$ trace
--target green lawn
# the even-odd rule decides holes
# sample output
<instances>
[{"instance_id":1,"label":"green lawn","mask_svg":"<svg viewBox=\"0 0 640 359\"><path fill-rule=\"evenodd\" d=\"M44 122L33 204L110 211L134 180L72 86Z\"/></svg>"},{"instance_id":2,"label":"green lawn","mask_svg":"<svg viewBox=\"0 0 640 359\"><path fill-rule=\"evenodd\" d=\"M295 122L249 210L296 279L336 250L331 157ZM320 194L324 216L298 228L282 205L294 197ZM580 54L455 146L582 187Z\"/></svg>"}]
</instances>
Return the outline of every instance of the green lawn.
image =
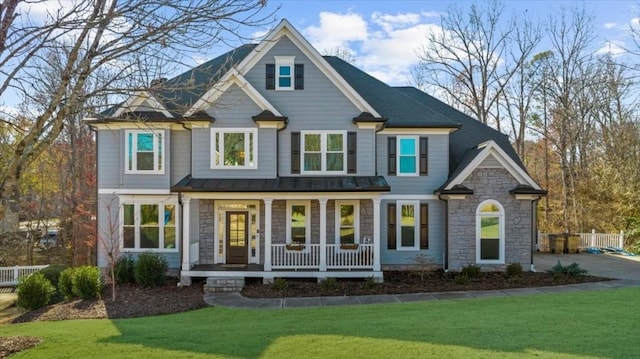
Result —
<instances>
[{"instance_id":1,"label":"green lawn","mask_svg":"<svg viewBox=\"0 0 640 359\"><path fill-rule=\"evenodd\" d=\"M279 310L249 310L210 308L174 315L136 319L68 321L20 324L0 327L0 335L27 335L44 337L44 343L15 358L214 358L341 358L637 358L640 327L637 305L640 299L640 287L608 291L450 301L434 301L417 303Z\"/></svg>"}]
</instances>

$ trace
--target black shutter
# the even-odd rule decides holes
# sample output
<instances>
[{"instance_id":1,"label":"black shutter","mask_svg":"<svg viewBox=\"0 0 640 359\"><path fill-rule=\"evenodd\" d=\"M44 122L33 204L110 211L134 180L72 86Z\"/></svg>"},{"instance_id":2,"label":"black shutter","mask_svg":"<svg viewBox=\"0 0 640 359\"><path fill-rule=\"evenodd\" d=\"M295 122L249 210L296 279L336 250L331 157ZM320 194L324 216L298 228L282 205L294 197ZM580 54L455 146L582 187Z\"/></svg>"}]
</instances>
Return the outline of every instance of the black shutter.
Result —
<instances>
[{"instance_id":1,"label":"black shutter","mask_svg":"<svg viewBox=\"0 0 640 359\"><path fill-rule=\"evenodd\" d=\"M293 87L297 90L303 90L304 88L304 64L295 64L295 87Z\"/></svg>"},{"instance_id":2,"label":"black shutter","mask_svg":"<svg viewBox=\"0 0 640 359\"><path fill-rule=\"evenodd\" d=\"M357 132L348 132L347 135L347 173L353 174L357 173Z\"/></svg>"},{"instance_id":3,"label":"black shutter","mask_svg":"<svg viewBox=\"0 0 640 359\"><path fill-rule=\"evenodd\" d=\"M392 137L388 137L388 147L387 151L388 155L388 174L391 175L395 175L396 173L396 137L394 136L390 136Z\"/></svg>"},{"instance_id":4,"label":"black shutter","mask_svg":"<svg viewBox=\"0 0 640 359\"><path fill-rule=\"evenodd\" d=\"M300 174L300 132L292 132L291 135L291 174Z\"/></svg>"},{"instance_id":5,"label":"black shutter","mask_svg":"<svg viewBox=\"0 0 640 359\"><path fill-rule=\"evenodd\" d=\"M428 173L428 138L426 137L420 137L419 140L419 167L420 175L427 175Z\"/></svg>"},{"instance_id":6,"label":"black shutter","mask_svg":"<svg viewBox=\"0 0 640 359\"><path fill-rule=\"evenodd\" d=\"M396 203L389 203L387 207L388 224L387 233L387 249L396 249Z\"/></svg>"},{"instance_id":7,"label":"black shutter","mask_svg":"<svg viewBox=\"0 0 640 359\"><path fill-rule=\"evenodd\" d=\"M420 207L420 249L428 249L428 204L421 204Z\"/></svg>"},{"instance_id":8,"label":"black shutter","mask_svg":"<svg viewBox=\"0 0 640 359\"><path fill-rule=\"evenodd\" d=\"M275 64L266 64L266 88L267 90L271 90L275 89Z\"/></svg>"}]
</instances>

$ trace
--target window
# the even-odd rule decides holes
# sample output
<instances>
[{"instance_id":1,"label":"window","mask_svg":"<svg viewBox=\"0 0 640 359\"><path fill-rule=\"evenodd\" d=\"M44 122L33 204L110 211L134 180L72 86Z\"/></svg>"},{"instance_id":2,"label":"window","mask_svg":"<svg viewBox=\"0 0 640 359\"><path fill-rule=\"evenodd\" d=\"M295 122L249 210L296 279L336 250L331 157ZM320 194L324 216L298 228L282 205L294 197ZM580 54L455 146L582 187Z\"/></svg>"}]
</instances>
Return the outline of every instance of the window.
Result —
<instances>
[{"instance_id":1,"label":"window","mask_svg":"<svg viewBox=\"0 0 640 359\"><path fill-rule=\"evenodd\" d=\"M359 243L359 209L358 202L354 201L336 201L335 208L335 213L336 233L335 237L337 242L342 245L345 244L355 244Z\"/></svg>"},{"instance_id":2,"label":"window","mask_svg":"<svg viewBox=\"0 0 640 359\"><path fill-rule=\"evenodd\" d=\"M488 200L481 203L478 207L476 213L476 229L477 233L476 248L476 258L478 263L493 263L500 264L504 263L504 211L500 203L492 200Z\"/></svg>"},{"instance_id":3,"label":"window","mask_svg":"<svg viewBox=\"0 0 640 359\"><path fill-rule=\"evenodd\" d=\"M388 203L387 208L388 223L387 230L387 249L410 250L428 249L428 238L429 234L428 223L428 204L415 201L397 201Z\"/></svg>"},{"instance_id":4,"label":"window","mask_svg":"<svg viewBox=\"0 0 640 359\"><path fill-rule=\"evenodd\" d=\"M276 84L275 89L278 90L293 90L294 62L295 57L289 56L275 56L276 64L275 69L276 73L275 84Z\"/></svg>"},{"instance_id":5,"label":"window","mask_svg":"<svg viewBox=\"0 0 640 359\"><path fill-rule=\"evenodd\" d=\"M337 132L302 132L302 173L324 173L345 173L346 148L346 136L344 132Z\"/></svg>"},{"instance_id":6,"label":"window","mask_svg":"<svg viewBox=\"0 0 640 359\"><path fill-rule=\"evenodd\" d=\"M407 175L416 175L418 166L417 156L418 150L418 137L398 137L397 163L398 163L398 176Z\"/></svg>"},{"instance_id":7,"label":"window","mask_svg":"<svg viewBox=\"0 0 640 359\"><path fill-rule=\"evenodd\" d=\"M126 169L125 173L163 174L163 156L164 149L163 142L164 140L163 131L129 130L125 132L126 136L125 153Z\"/></svg>"},{"instance_id":8,"label":"window","mask_svg":"<svg viewBox=\"0 0 640 359\"><path fill-rule=\"evenodd\" d=\"M211 144L212 152L211 167L223 169L257 169L257 129L211 129L212 146Z\"/></svg>"},{"instance_id":9,"label":"window","mask_svg":"<svg viewBox=\"0 0 640 359\"><path fill-rule=\"evenodd\" d=\"M310 239L310 201L287 201L287 244L299 244L306 245Z\"/></svg>"},{"instance_id":10,"label":"window","mask_svg":"<svg viewBox=\"0 0 640 359\"><path fill-rule=\"evenodd\" d=\"M408 176L428 175L428 137L408 136L389 136L387 139L387 171L389 175Z\"/></svg>"},{"instance_id":11,"label":"window","mask_svg":"<svg viewBox=\"0 0 640 359\"><path fill-rule=\"evenodd\" d=\"M124 203L122 207L122 245L125 250L130 249L161 250L177 250L176 243L176 205L167 203Z\"/></svg>"}]
</instances>

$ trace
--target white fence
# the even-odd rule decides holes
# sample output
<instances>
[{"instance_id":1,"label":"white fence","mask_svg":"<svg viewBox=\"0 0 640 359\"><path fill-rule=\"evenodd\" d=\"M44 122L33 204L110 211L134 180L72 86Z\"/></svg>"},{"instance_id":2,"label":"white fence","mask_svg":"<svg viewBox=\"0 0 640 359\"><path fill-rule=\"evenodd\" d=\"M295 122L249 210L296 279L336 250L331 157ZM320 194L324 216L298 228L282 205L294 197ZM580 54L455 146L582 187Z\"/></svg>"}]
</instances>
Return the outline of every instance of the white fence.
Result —
<instances>
[{"instance_id":1,"label":"white fence","mask_svg":"<svg viewBox=\"0 0 640 359\"><path fill-rule=\"evenodd\" d=\"M20 279L48 267L48 265L39 265L35 266L24 266L4 267L0 267L0 286L13 286L17 285Z\"/></svg>"},{"instance_id":2,"label":"white fence","mask_svg":"<svg viewBox=\"0 0 640 359\"><path fill-rule=\"evenodd\" d=\"M576 233L574 234L579 235L580 239L578 246L581 251L589 247L610 247L623 248L624 244L624 232L622 231L618 234L595 233L595 229L590 233ZM547 233L538 232L537 250L544 252L549 252L550 250Z\"/></svg>"},{"instance_id":3,"label":"white fence","mask_svg":"<svg viewBox=\"0 0 640 359\"><path fill-rule=\"evenodd\" d=\"M272 268L277 269L318 269L320 266L320 254L321 248L319 244L311 244L298 248L282 244L272 244ZM327 254L326 259L326 264L328 269L358 269L373 268L373 244L360 244L352 247L335 244L327 244L325 249Z\"/></svg>"}]
</instances>

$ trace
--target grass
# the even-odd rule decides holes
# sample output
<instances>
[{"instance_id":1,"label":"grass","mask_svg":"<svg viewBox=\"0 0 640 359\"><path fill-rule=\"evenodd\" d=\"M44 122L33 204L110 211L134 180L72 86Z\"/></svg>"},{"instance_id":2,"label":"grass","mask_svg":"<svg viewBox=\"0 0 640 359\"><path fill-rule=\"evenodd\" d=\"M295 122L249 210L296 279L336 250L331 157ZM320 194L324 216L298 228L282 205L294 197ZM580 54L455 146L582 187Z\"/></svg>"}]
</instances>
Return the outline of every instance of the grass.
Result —
<instances>
[{"instance_id":1,"label":"grass","mask_svg":"<svg viewBox=\"0 0 640 359\"><path fill-rule=\"evenodd\" d=\"M137 357L156 358L382 358L637 358L637 336L640 326L636 315L640 288L627 288L618 290L450 301L432 301L402 304L274 310L249 310L210 308L174 315L133 319L68 321L32 323L0 327L0 336L13 335L39 336L44 338L44 343L17 356L21 358L77 358L84 357L107 358Z\"/></svg>"}]
</instances>

